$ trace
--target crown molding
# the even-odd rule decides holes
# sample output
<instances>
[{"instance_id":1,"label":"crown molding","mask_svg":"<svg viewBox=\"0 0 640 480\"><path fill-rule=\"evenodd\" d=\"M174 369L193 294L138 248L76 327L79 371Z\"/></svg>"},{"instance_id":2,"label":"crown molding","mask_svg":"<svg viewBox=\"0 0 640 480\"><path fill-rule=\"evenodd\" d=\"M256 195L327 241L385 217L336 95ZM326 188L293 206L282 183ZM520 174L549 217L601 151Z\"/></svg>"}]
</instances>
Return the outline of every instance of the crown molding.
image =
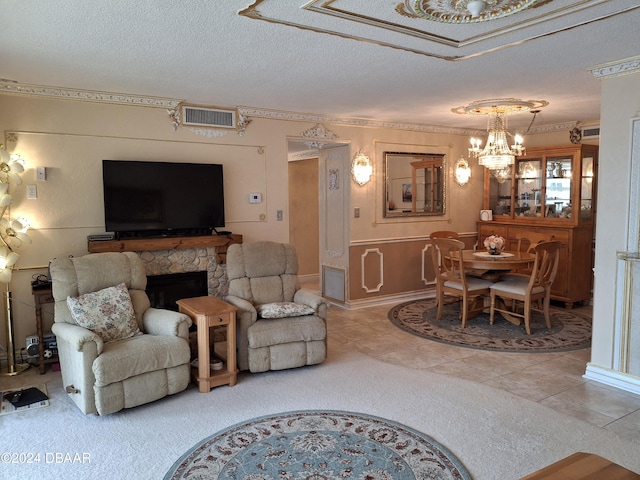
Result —
<instances>
[{"instance_id":1,"label":"crown molding","mask_svg":"<svg viewBox=\"0 0 640 480\"><path fill-rule=\"evenodd\" d=\"M588 69L596 78L603 79L636 73L640 72L640 56L639 56L629 58L603 64L597 65Z\"/></svg>"},{"instance_id":2,"label":"crown molding","mask_svg":"<svg viewBox=\"0 0 640 480\"><path fill-rule=\"evenodd\" d=\"M53 87L19 83L8 81L0 81L0 94L39 97L113 104L139 106L170 109L176 108L183 100L167 98L144 96L87 90L74 89L61 87Z\"/></svg>"},{"instance_id":3,"label":"crown molding","mask_svg":"<svg viewBox=\"0 0 640 480\"><path fill-rule=\"evenodd\" d=\"M37 97L53 99L70 100L98 103L147 107L168 109L170 117L184 100L149 96L142 96L96 91L34 85L0 80L0 94ZM369 119L355 118L285 111L244 106L238 106L237 110L240 116L246 119L264 118L263 119L338 125L353 127L374 128L383 128L428 133L462 135L475 135L486 130L438 126L416 123L399 122ZM529 133L544 133L565 130L570 130L575 126L575 122L535 127L531 129ZM213 133L209 133L209 129L198 131L191 130L196 134L211 137L220 135ZM634 59L628 59L627 63L635 62L636 71L640 71L640 56ZM630 70L623 73L632 73Z\"/></svg>"},{"instance_id":4,"label":"crown molding","mask_svg":"<svg viewBox=\"0 0 640 480\"><path fill-rule=\"evenodd\" d=\"M384 128L417 131L421 132L432 133L467 134L470 132L477 132L477 130L467 130L451 127L444 127L424 124L386 121L382 120L341 117L328 115L291 112L278 110L264 109L252 107L240 106L237 110L248 117L289 121L322 123L338 125L377 128Z\"/></svg>"}]
</instances>

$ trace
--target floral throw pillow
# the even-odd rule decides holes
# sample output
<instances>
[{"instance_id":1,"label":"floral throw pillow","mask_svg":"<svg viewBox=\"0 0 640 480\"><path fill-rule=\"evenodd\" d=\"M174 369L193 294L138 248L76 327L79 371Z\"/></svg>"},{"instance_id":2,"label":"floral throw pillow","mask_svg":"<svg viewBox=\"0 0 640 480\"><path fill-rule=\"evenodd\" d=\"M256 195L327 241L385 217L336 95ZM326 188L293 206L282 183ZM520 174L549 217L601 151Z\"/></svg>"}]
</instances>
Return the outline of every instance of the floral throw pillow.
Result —
<instances>
[{"instance_id":1,"label":"floral throw pillow","mask_svg":"<svg viewBox=\"0 0 640 480\"><path fill-rule=\"evenodd\" d=\"M256 308L260 317L265 318L281 318L306 315L315 314L315 310L307 305L291 302L278 302L274 303L262 304Z\"/></svg>"},{"instance_id":2,"label":"floral throw pillow","mask_svg":"<svg viewBox=\"0 0 640 480\"><path fill-rule=\"evenodd\" d=\"M132 337L141 333L137 323L131 299L126 285L123 283L114 287L109 287L99 291L85 294L77 297L67 297L67 304L75 321L78 325L88 329L99 335L105 343Z\"/></svg>"}]
</instances>

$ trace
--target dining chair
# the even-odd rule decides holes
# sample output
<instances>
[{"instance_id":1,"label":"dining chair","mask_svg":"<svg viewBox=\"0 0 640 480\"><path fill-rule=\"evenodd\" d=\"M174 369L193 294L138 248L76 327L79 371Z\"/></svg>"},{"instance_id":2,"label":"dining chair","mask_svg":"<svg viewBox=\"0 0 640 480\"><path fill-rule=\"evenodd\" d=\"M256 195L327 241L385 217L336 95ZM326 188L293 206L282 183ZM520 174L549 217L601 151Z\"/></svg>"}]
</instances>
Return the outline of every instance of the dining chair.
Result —
<instances>
[{"instance_id":1,"label":"dining chair","mask_svg":"<svg viewBox=\"0 0 640 480\"><path fill-rule=\"evenodd\" d=\"M463 300L460 310L460 316L462 324L462 328L466 328L467 321L472 312L471 301L489 294L492 282L481 278L467 276L464 265L462 255L465 245L462 241L448 238L432 238L430 241L432 258L436 275L436 299L438 307L437 316L438 321L443 313L445 295L453 296Z\"/></svg>"},{"instance_id":2,"label":"dining chair","mask_svg":"<svg viewBox=\"0 0 640 480\"><path fill-rule=\"evenodd\" d=\"M458 233L454 231L449 231L444 230L440 231L435 231L430 233L430 235L429 235L431 239L438 238L443 238L458 239Z\"/></svg>"},{"instance_id":3,"label":"dining chair","mask_svg":"<svg viewBox=\"0 0 640 480\"><path fill-rule=\"evenodd\" d=\"M551 328L549 307L550 299L550 291L558 269L560 242L540 242L532 248L535 256L534 264L530 275L511 275L490 286L490 324L493 325L496 311L524 319L526 334L531 335L530 319L532 311L541 311L544 315L547 328ZM498 307L496 301L497 296L504 300L510 299L514 301L523 303L523 313L519 313L515 308L510 309ZM534 307L534 302L542 301L542 308L538 305Z\"/></svg>"}]
</instances>

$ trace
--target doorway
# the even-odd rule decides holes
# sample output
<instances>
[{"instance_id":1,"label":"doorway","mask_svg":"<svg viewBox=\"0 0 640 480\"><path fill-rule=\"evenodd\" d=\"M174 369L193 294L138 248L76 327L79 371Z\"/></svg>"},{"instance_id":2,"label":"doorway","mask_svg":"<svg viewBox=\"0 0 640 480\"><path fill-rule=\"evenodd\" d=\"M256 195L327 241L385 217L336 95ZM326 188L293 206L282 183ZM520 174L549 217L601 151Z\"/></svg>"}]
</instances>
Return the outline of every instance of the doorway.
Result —
<instances>
[{"instance_id":1,"label":"doorway","mask_svg":"<svg viewBox=\"0 0 640 480\"><path fill-rule=\"evenodd\" d=\"M288 162L289 221L289 243L295 247L297 253L299 266L298 273L302 280L319 281L319 267L320 263L319 256L319 199L318 176L318 158L314 157Z\"/></svg>"}]
</instances>

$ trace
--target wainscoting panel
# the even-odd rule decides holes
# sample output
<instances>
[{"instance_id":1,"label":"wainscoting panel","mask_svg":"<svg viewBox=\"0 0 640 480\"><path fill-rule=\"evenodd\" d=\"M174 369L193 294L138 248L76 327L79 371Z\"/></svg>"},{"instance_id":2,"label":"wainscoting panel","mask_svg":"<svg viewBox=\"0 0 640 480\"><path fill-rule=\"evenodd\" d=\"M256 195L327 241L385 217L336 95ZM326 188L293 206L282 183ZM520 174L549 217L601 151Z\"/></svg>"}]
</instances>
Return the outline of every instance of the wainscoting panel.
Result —
<instances>
[{"instance_id":1,"label":"wainscoting panel","mask_svg":"<svg viewBox=\"0 0 640 480\"><path fill-rule=\"evenodd\" d=\"M350 246L349 252L350 262L349 295L351 300L365 299L380 296L395 295L430 290L434 284L434 271L429 252L425 255L423 251L426 245L426 239L407 240L376 242Z\"/></svg>"}]
</instances>

